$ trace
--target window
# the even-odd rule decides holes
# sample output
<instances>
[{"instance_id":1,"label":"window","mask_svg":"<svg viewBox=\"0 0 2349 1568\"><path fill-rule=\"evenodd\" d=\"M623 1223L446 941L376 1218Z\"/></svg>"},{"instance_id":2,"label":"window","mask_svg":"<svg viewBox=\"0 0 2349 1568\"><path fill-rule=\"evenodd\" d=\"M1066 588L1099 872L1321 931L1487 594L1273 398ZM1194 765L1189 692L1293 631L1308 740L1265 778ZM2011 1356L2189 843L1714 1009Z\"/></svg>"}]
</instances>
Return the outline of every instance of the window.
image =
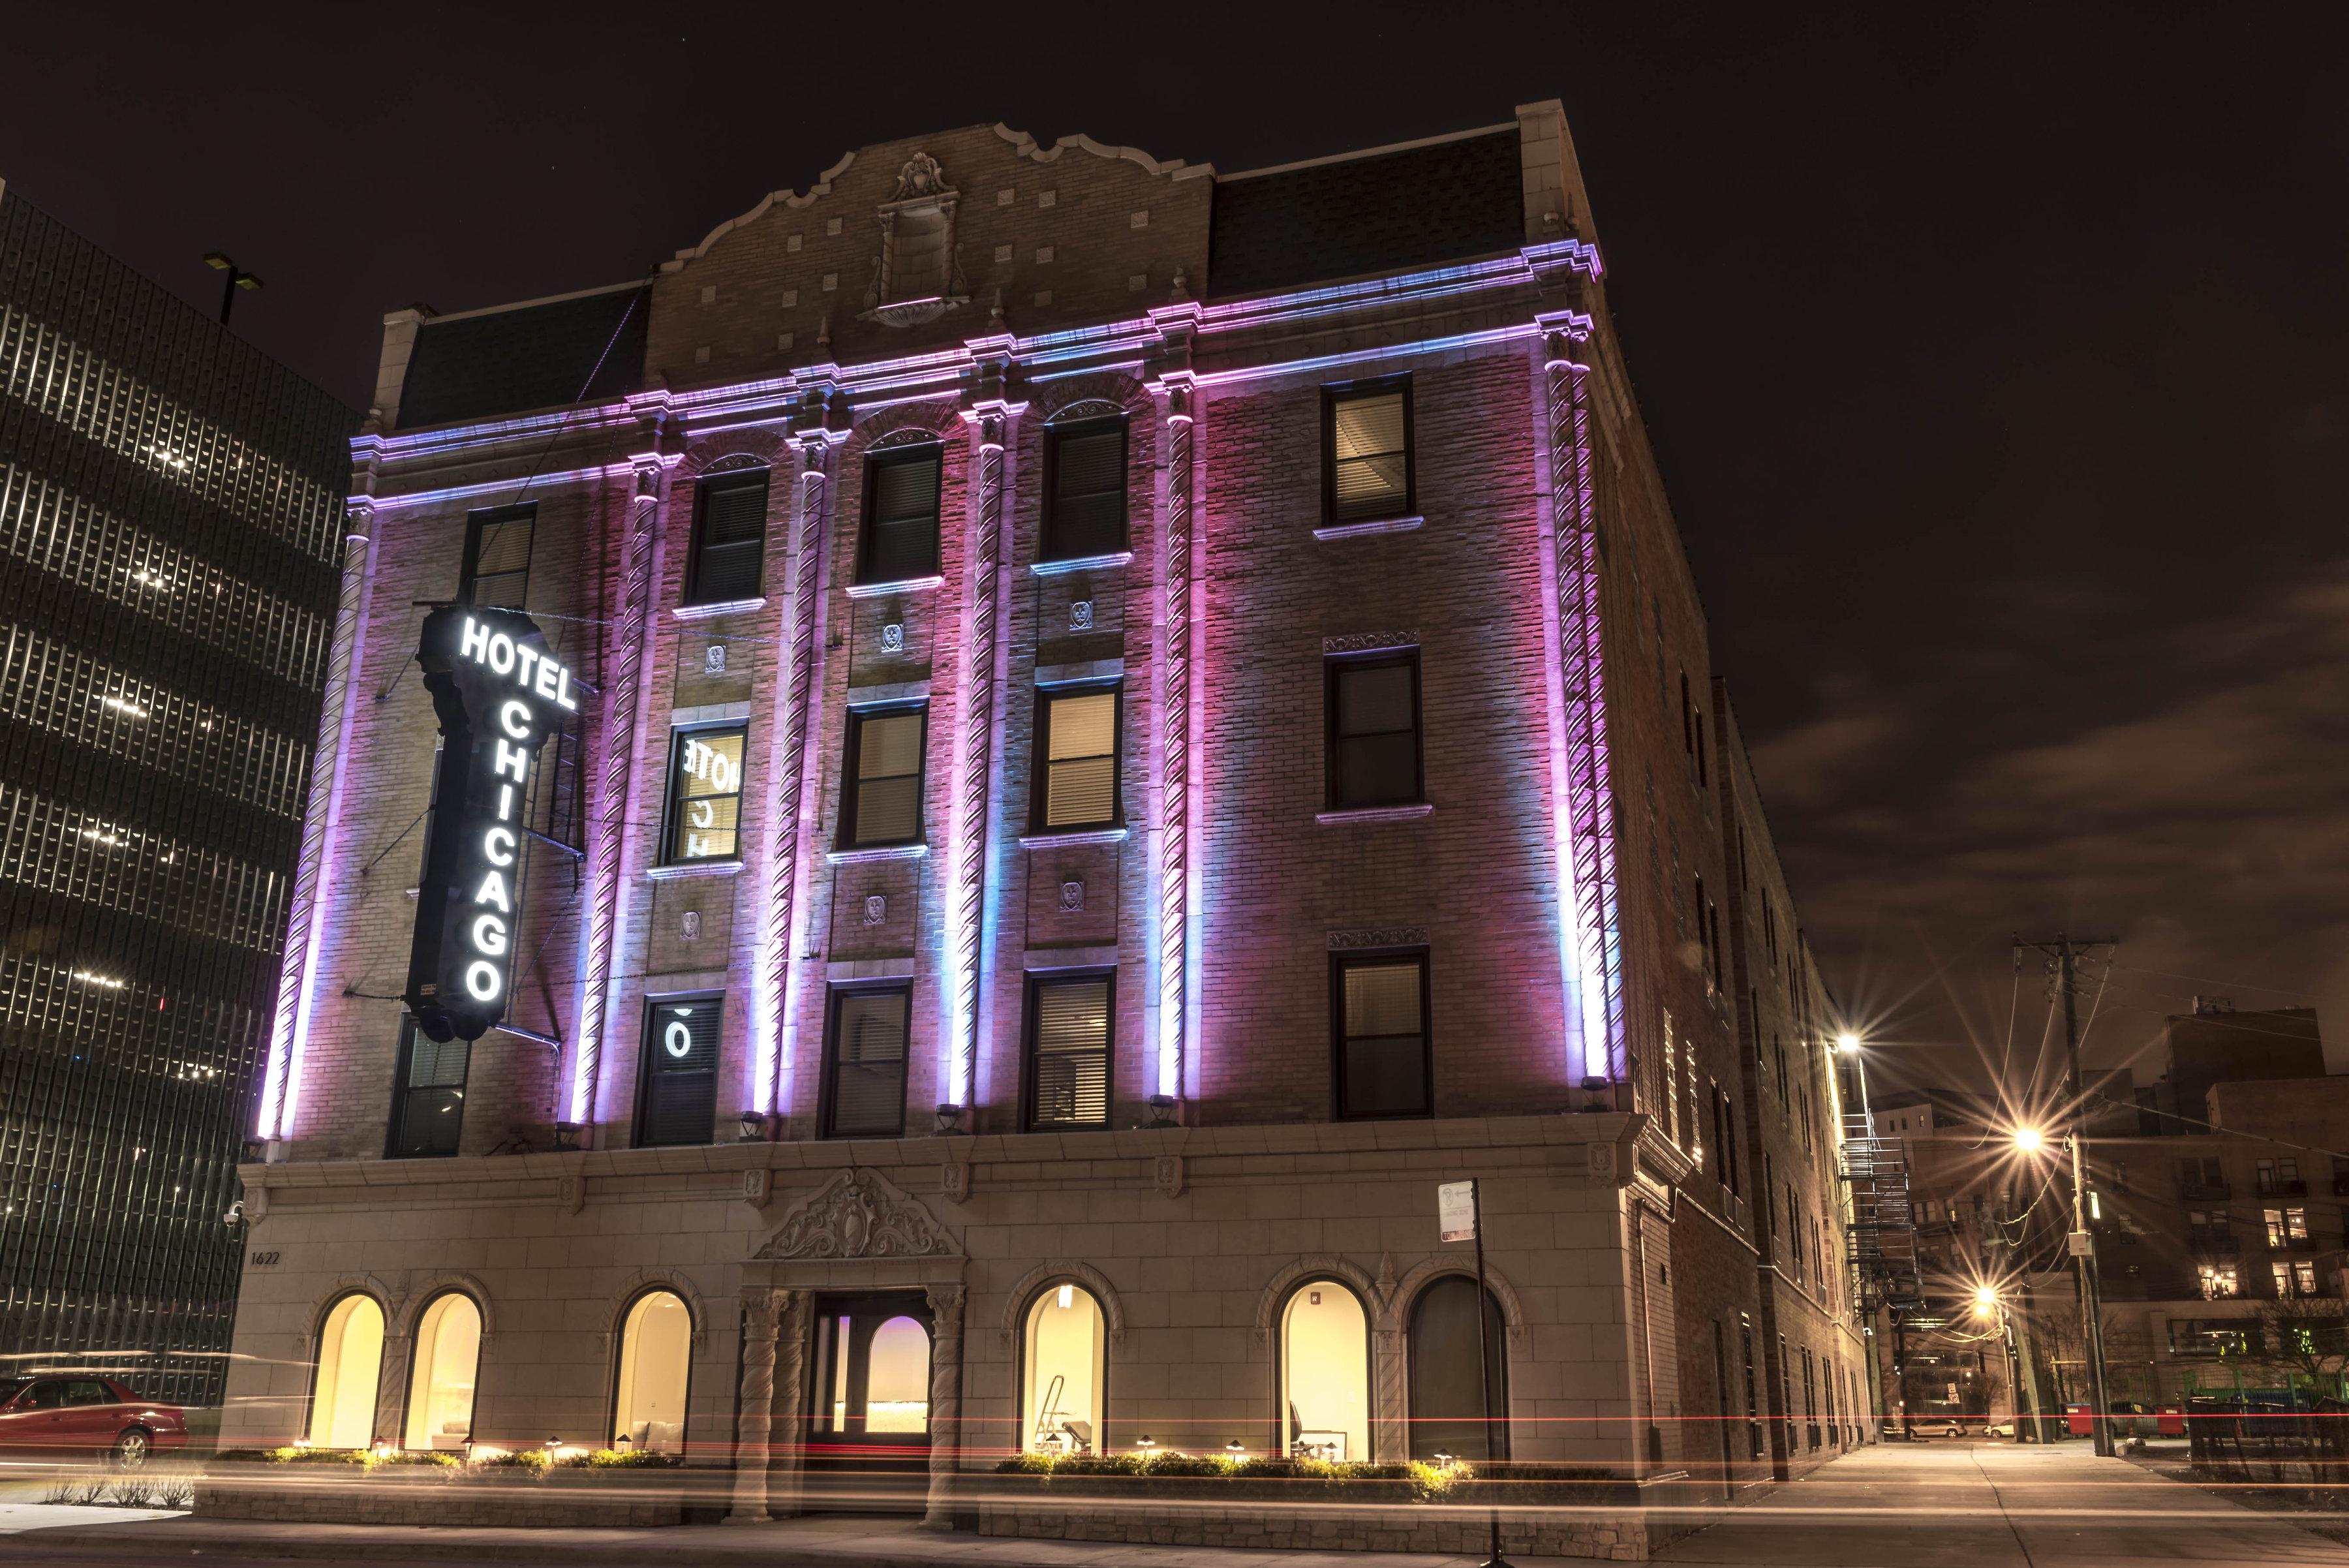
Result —
<instances>
[{"instance_id":1,"label":"window","mask_svg":"<svg viewBox=\"0 0 2349 1568\"><path fill-rule=\"evenodd\" d=\"M2272 1249L2281 1249L2285 1243L2285 1227L2282 1210L2275 1209L2267 1209L2262 1211L2266 1235L2266 1244Z\"/></svg>"},{"instance_id":2,"label":"window","mask_svg":"<svg viewBox=\"0 0 2349 1568\"><path fill-rule=\"evenodd\" d=\"M748 726L735 725L728 728L679 731L673 734L667 793L667 815L664 864L740 859L740 807Z\"/></svg>"},{"instance_id":3,"label":"window","mask_svg":"<svg viewBox=\"0 0 2349 1568\"><path fill-rule=\"evenodd\" d=\"M690 1361L691 1317L684 1301L671 1291L652 1290L638 1297L624 1318L611 1441L641 1451L682 1453Z\"/></svg>"},{"instance_id":4,"label":"window","mask_svg":"<svg viewBox=\"0 0 2349 1568\"><path fill-rule=\"evenodd\" d=\"M1047 460L1050 473L1040 556L1045 561L1077 559L1121 552L1126 548L1126 488L1127 426L1123 416L1048 428Z\"/></svg>"},{"instance_id":5,"label":"window","mask_svg":"<svg viewBox=\"0 0 2349 1568\"><path fill-rule=\"evenodd\" d=\"M2284 1237L2287 1243L2305 1242L2309 1238L2304 1207L2291 1207L2284 1210Z\"/></svg>"},{"instance_id":6,"label":"window","mask_svg":"<svg viewBox=\"0 0 2349 1568\"><path fill-rule=\"evenodd\" d=\"M900 1137L904 1133L910 989L897 987L883 990L836 991L833 995L827 1054L823 1124L825 1137Z\"/></svg>"},{"instance_id":7,"label":"window","mask_svg":"<svg viewBox=\"0 0 2349 1568\"><path fill-rule=\"evenodd\" d=\"M2197 1268L2199 1294L2205 1299L2232 1299L2240 1294L2238 1270L2234 1265L2202 1264Z\"/></svg>"},{"instance_id":8,"label":"window","mask_svg":"<svg viewBox=\"0 0 2349 1568\"><path fill-rule=\"evenodd\" d=\"M1438 1452L1479 1462L1508 1457L1505 1322L1497 1304L1470 1277L1450 1273L1430 1283L1413 1305L1409 1324L1409 1407L1410 1457L1431 1460ZM1479 1387L1478 1296L1483 1298L1483 1379ZM1487 1446L1487 1410L1495 1443Z\"/></svg>"},{"instance_id":9,"label":"window","mask_svg":"<svg viewBox=\"0 0 2349 1568\"><path fill-rule=\"evenodd\" d=\"M2293 1293L2304 1297L2312 1297L2318 1294L2316 1267L2313 1262L2302 1261L2292 1262Z\"/></svg>"},{"instance_id":10,"label":"window","mask_svg":"<svg viewBox=\"0 0 2349 1568\"><path fill-rule=\"evenodd\" d=\"M413 1017L401 1017L392 1124L387 1158L427 1158L453 1156L459 1152L471 1044L461 1038L437 1043L416 1028Z\"/></svg>"},{"instance_id":11,"label":"window","mask_svg":"<svg viewBox=\"0 0 2349 1568\"><path fill-rule=\"evenodd\" d=\"M449 1292L429 1303L418 1324L403 1445L409 1449L461 1449L471 1438L481 1327L479 1307L469 1296Z\"/></svg>"},{"instance_id":12,"label":"window","mask_svg":"<svg viewBox=\"0 0 2349 1568\"><path fill-rule=\"evenodd\" d=\"M1074 978L1037 979L1030 981L1029 997L1030 1123L1036 1127L1107 1127L1109 1116L1110 1062L1112 976L1102 974Z\"/></svg>"},{"instance_id":13,"label":"window","mask_svg":"<svg viewBox=\"0 0 2349 1568\"><path fill-rule=\"evenodd\" d=\"M1419 728L1419 660L1415 650L1397 655L1327 660L1327 790L1329 808L1336 810L1420 802L1423 798Z\"/></svg>"},{"instance_id":14,"label":"window","mask_svg":"<svg viewBox=\"0 0 2349 1568\"><path fill-rule=\"evenodd\" d=\"M1333 961L1333 1012L1338 1026L1336 1073L1338 1108L1340 1116L1423 1116L1432 1109L1432 1065L1428 1045L1427 960L1424 954L1377 957L1341 957Z\"/></svg>"},{"instance_id":15,"label":"window","mask_svg":"<svg viewBox=\"0 0 2349 1568\"><path fill-rule=\"evenodd\" d=\"M470 513L458 596L461 601L478 606L523 608L525 601L534 526L535 503Z\"/></svg>"},{"instance_id":16,"label":"window","mask_svg":"<svg viewBox=\"0 0 2349 1568\"><path fill-rule=\"evenodd\" d=\"M653 1002L648 1007L635 1142L637 1147L709 1144L715 1136L717 1061L722 1015L722 997L709 996Z\"/></svg>"},{"instance_id":17,"label":"window","mask_svg":"<svg viewBox=\"0 0 2349 1568\"><path fill-rule=\"evenodd\" d=\"M850 782L844 795L840 839L843 846L885 846L919 842L923 836L921 802L923 787L926 708L851 711L845 770Z\"/></svg>"},{"instance_id":18,"label":"window","mask_svg":"<svg viewBox=\"0 0 2349 1568\"><path fill-rule=\"evenodd\" d=\"M1118 689L1045 691L1040 695L1040 732L1044 760L1039 782L1034 818L1037 827L1046 831L1115 826L1120 817L1118 760L1122 697Z\"/></svg>"},{"instance_id":19,"label":"window","mask_svg":"<svg viewBox=\"0 0 2349 1568\"><path fill-rule=\"evenodd\" d=\"M376 1409L385 1334L385 1319L381 1306L368 1295L345 1295L330 1308L320 1340L307 1428L307 1444L316 1449L357 1449L370 1447L375 1434Z\"/></svg>"},{"instance_id":20,"label":"window","mask_svg":"<svg viewBox=\"0 0 2349 1568\"><path fill-rule=\"evenodd\" d=\"M2275 1294L2280 1300L2292 1296L2292 1274L2291 1263L2280 1261L2270 1264Z\"/></svg>"},{"instance_id":21,"label":"window","mask_svg":"<svg viewBox=\"0 0 2349 1568\"><path fill-rule=\"evenodd\" d=\"M1282 1314L1279 1352L1283 1454L1339 1463L1366 1459L1371 1452L1369 1383L1370 1366L1367 1318L1361 1302L1350 1289L1333 1279L1306 1281L1290 1293Z\"/></svg>"},{"instance_id":22,"label":"window","mask_svg":"<svg viewBox=\"0 0 2349 1568\"><path fill-rule=\"evenodd\" d=\"M2274 1162L2269 1159L2260 1159L2255 1162L2255 1184L2257 1193L2263 1196L2275 1194L2277 1188Z\"/></svg>"},{"instance_id":23,"label":"window","mask_svg":"<svg viewBox=\"0 0 2349 1568\"><path fill-rule=\"evenodd\" d=\"M1414 511L1411 399L1407 381L1389 380L1359 386L1330 389L1325 391L1325 515L1333 524L1406 516Z\"/></svg>"},{"instance_id":24,"label":"window","mask_svg":"<svg viewBox=\"0 0 2349 1568\"><path fill-rule=\"evenodd\" d=\"M1096 1299L1079 1284L1064 1282L1047 1285L1027 1312L1024 1338L1024 1388L1021 1421L1024 1451L1059 1454L1089 1453L1100 1450L1102 1440L1106 1334L1102 1313Z\"/></svg>"},{"instance_id":25,"label":"window","mask_svg":"<svg viewBox=\"0 0 2349 1568\"><path fill-rule=\"evenodd\" d=\"M926 444L888 450L867 459L865 525L857 573L859 584L886 583L934 576L939 573L939 526L942 446Z\"/></svg>"},{"instance_id":26,"label":"window","mask_svg":"<svg viewBox=\"0 0 2349 1568\"><path fill-rule=\"evenodd\" d=\"M727 472L704 478L697 487L694 545L683 601L689 605L727 603L758 597L761 590L771 472L761 467Z\"/></svg>"}]
</instances>

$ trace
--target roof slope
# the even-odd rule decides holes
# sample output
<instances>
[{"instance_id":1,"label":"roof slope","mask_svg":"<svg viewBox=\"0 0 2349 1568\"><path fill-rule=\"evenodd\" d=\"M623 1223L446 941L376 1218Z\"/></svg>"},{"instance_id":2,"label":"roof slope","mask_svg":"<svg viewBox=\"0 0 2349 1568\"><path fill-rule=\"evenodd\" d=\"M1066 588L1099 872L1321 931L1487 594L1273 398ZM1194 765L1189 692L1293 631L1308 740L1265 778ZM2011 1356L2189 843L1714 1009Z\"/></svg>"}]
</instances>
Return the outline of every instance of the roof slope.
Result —
<instances>
[{"instance_id":1,"label":"roof slope","mask_svg":"<svg viewBox=\"0 0 2349 1568\"><path fill-rule=\"evenodd\" d=\"M642 389L650 285L637 285L539 303L423 322L407 370L398 411L401 428L464 421L581 402L601 401Z\"/></svg>"},{"instance_id":2,"label":"roof slope","mask_svg":"<svg viewBox=\"0 0 2349 1568\"><path fill-rule=\"evenodd\" d=\"M1515 250L1525 243L1519 130L1509 128L1367 156L1319 161L1278 171L1218 180L1215 188L1208 286L1211 297L1229 297Z\"/></svg>"}]
</instances>

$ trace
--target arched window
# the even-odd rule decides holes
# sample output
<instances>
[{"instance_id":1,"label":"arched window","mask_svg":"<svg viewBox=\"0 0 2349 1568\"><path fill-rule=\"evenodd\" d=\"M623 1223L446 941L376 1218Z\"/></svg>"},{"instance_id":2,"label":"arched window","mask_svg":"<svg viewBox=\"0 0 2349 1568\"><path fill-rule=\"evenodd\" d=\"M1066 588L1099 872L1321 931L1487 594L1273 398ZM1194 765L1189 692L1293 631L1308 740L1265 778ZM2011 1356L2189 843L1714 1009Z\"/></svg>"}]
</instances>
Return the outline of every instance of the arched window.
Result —
<instances>
[{"instance_id":1,"label":"arched window","mask_svg":"<svg viewBox=\"0 0 2349 1568\"><path fill-rule=\"evenodd\" d=\"M1102 1445L1106 1338L1103 1314L1098 1301L1081 1286L1065 1282L1046 1287L1029 1309L1024 1334L1025 1387L1021 1407L1022 1451L1051 1453L1096 1452Z\"/></svg>"},{"instance_id":2,"label":"arched window","mask_svg":"<svg viewBox=\"0 0 2349 1568\"><path fill-rule=\"evenodd\" d=\"M354 1293L333 1303L320 1336L306 1438L315 1448L353 1449L366 1448L372 1443L385 1331L384 1310L372 1297Z\"/></svg>"},{"instance_id":3,"label":"arched window","mask_svg":"<svg viewBox=\"0 0 2349 1568\"><path fill-rule=\"evenodd\" d=\"M910 1316L895 1316L883 1323L874 1332L868 1355L865 1409L867 1433L926 1434L931 1368L930 1335L921 1324Z\"/></svg>"},{"instance_id":4,"label":"arched window","mask_svg":"<svg viewBox=\"0 0 2349 1568\"><path fill-rule=\"evenodd\" d=\"M469 1440L471 1429L481 1327L479 1307L469 1296L452 1291L435 1298L425 1310L418 1326L406 1420L405 1447L413 1449L461 1448Z\"/></svg>"},{"instance_id":5,"label":"arched window","mask_svg":"<svg viewBox=\"0 0 2349 1568\"><path fill-rule=\"evenodd\" d=\"M630 1306L623 1324L612 1438L614 1445L662 1452L678 1452L682 1449L688 1384L691 1318L685 1303L672 1292L656 1289L642 1295Z\"/></svg>"},{"instance_id":6,"label":"arched window","mask_svg":"<svg viewBox=\"0 0 2349 1568\"><path fill-rule=\"evenodd\" d=\"M1336 1280L1319 1279L1301 1283L1288 1297L1282 1314L1279 1365L1283 1452L1341 1462L1371 1458L1369 1341L1366 1314L1355 1293Z\"/></svg>"},{"instance_id":7,"label":"arched window","mask_svg":"<svg viewBox=\"0 0 2349 1568\"><path fill-rule=\"evenodd\" d=\"M1488 1293L1484 1298L1485 1354L1482 1394L1478 1376L1477 1286L1473 1278L1446 1274L1429 1284L1414 1303L1410 1324L1409 1363L1411 1457L1423 1460L1443 1454L1473 1460L1508 1456L1504 1318ZM1486 1397L1490 1400L1494 1452L1487 1447Z\"/></svg>"}]
</instances>

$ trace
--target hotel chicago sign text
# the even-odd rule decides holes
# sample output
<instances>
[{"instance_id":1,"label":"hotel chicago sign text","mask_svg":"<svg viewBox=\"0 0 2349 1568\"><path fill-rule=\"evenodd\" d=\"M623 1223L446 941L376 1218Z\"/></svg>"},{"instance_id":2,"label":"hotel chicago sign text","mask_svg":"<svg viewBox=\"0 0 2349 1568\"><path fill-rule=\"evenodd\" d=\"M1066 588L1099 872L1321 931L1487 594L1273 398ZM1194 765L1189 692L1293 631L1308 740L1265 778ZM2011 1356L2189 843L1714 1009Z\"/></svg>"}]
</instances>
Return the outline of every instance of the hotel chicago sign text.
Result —
<instances>
[{"instance_id":1,"label":"hotel chicago sign text","mask_svg":"<svg viewBox=\"0 0 2349 1568\"><path fill-rule=\"evenodd\" d=\"M520 611L460 604L437 608L424 620L418 659L439 720L442 748L435 784L405 1000L423 1033L434 1040L477 1039L505 1016L521 911L521 863L535 762L543 742L579 709L572 670L547 653L540 628Z\"/></svg>"}]
</instances>

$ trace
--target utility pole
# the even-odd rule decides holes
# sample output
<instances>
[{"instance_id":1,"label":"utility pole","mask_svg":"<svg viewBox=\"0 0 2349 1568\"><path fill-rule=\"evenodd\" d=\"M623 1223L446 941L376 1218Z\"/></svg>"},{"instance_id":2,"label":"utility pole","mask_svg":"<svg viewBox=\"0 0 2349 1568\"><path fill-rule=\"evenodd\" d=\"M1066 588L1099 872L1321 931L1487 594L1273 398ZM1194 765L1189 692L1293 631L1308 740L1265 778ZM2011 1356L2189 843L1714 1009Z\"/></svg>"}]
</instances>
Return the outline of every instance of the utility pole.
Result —
<instances>
[{"instance_id":1,"label":"utility pole","mask_svg":"<svg viewBox=\"0 0 2349 1568\"><path fill-rule=\"evenodd\" d=\"M2070 1149L2073 1182L2073 1223L2066 1241L2075 1266L2082 1322L2084 1355L2089 1374L2090 1421L2095 1452L2108 1458L2115 1453L2100 1324L2100 1294L2092 1235L2087 1227L2085 1183L2084 1137L2086 1118L2085 1085L2080 1067L2078 1023L2076 1014L2076 963L2082 948L2116 948L2116 939L2074 940L2061 931L2053 940L2026 942L2017 938L2013 945L2018 952L2026 948L2047 954L2061 999L2064 1028Z\"/></svg>"}]
</instances>

